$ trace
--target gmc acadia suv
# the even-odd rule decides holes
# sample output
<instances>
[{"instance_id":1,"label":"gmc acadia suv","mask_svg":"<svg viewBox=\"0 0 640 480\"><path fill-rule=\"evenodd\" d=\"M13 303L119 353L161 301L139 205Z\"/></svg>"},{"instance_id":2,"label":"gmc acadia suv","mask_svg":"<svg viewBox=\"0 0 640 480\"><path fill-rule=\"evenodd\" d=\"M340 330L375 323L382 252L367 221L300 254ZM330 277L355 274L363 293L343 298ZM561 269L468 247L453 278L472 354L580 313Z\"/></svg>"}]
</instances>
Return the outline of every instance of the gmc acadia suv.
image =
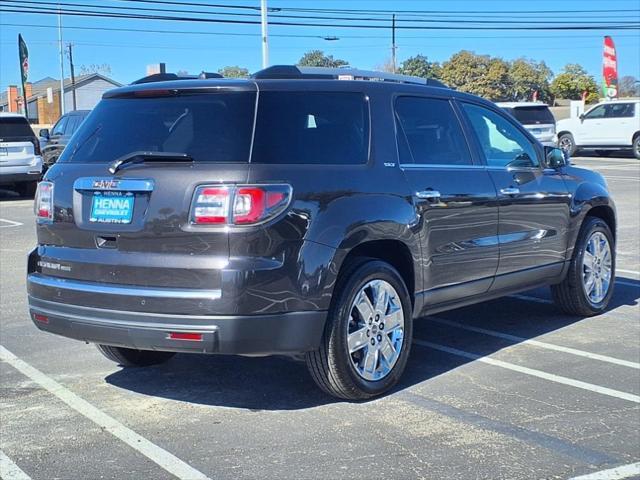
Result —
<instances>
[{"instance_id":1,"label":"gmc acadia suv","mask_svg":"<svg viewBox=\"0 0 640 480\"><path fill-rule=\"evenodd\" d=\"M615 261L615 207L601 175L569 165L560 149L544 148L515 119L490 102L446 88L436 82L375 72L280 66L265 69L247 80L196 79L140 83L107 92L40 184L36 200L38 246L28 256L28 292L31 317L38 329L97 344L103 354L125 367L157 364L180 352L250 355L304 355L314 381L326 392L345 399L366 399L387 391L400 379L409 355L415 318L549 284L559 307L572 315L589 316L604 311L613 293Z\"/></svg>"}]
</instances>

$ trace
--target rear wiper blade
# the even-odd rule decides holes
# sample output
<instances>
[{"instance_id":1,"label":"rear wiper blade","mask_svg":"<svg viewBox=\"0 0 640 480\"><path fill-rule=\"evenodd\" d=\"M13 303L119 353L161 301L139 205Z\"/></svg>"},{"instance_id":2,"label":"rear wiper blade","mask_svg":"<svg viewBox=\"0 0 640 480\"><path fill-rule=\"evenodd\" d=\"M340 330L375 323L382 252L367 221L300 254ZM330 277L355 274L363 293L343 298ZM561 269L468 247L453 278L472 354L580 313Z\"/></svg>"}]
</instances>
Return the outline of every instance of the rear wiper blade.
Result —
<instances>
[{"instance_id":1,"label":"rear wiper blade","mask_svg":"<svg viewBox=\"0 0 640 480\"><path fill-rule=\"evenodd\" d=\"M151 162L193 162L193 158L187 154L183 153L169 152L137 151L125 155L113 161L108 169L110 173L115 174L119 169L128 164Z\"/></svg>"}]
</instances>

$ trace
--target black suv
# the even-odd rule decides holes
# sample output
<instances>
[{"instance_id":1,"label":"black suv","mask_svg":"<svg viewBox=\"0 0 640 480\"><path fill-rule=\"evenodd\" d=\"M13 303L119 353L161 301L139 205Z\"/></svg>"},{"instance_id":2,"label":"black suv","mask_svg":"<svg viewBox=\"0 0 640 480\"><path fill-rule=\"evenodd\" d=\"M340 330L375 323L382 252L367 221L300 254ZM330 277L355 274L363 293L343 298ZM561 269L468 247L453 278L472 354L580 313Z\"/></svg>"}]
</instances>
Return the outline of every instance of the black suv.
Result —
<instances>
[{"instance_id":1,"label":"black suv","mask_svg":"<svg viewBox=\"0 0 640 480\"><path fill-rule=\"evenodd\" d=\"M413 319L550 283L557 305L570 314L588 316L605 310L614 286L616 216L614 205L601 175L569 165L559 149L544 148L520 124L492 103L422 79L355 70L270 67L247 80L197 79L143 83L108 91L40 185L36 200L38 246L28 257L28 289L31 317L39 329L96 344L102 353L126 367L161 363L177 352L252 355L303 354L314 380L326 392L345 399L367 399L391 388L403 372L411 346Z\"/></svg>"}]
</instances>

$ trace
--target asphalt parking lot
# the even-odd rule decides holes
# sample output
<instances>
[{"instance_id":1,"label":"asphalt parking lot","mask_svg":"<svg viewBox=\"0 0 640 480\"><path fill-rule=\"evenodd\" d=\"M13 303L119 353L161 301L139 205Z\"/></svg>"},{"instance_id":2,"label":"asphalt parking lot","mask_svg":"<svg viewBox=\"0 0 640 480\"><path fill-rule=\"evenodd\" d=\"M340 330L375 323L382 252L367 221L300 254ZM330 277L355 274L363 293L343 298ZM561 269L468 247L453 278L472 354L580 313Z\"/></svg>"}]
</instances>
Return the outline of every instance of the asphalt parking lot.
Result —
<instances>
[{"instance_id":1,"label":"asphalt parking lot","mask_svg":"<svg viewBox=\"0 0 640 480\"><path fill-rule=\"evenodd\" d=\"M25 285L25 256L35 243L32 202L5 190L0 191L0 381L0 468L4 479L278 478L283 479L348 478L394 479L435 478L495 478L506 479L567 478L591 474L597 479L640 478L640 391L640 162L632 158L573 158L574 163L603 172L618 206L618 280L609 312L589 319L564 316L551 304L548 290L538 290L440 314L417 322L411 357L401 384L384 398L364 403L343 403L323 394L315 386L304 365L288 359L182 355L159 367L123 370L100 355L93 346L37 331L27 315Z\"/></svg>"}]
</instances>

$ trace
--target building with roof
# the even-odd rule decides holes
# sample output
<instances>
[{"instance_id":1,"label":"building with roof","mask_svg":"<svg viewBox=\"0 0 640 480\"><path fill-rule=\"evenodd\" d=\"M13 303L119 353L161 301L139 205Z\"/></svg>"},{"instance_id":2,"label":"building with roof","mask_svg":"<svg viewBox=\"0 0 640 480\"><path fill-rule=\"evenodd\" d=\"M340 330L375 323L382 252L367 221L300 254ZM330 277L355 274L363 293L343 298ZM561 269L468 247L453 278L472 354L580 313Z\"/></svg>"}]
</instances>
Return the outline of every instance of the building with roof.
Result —
<instances>
[{"instance_id":1,"label":"building with roof","mask_svg":"<svg viewBox=\"0 0 640 480\"><path fill-rule=\"evenodd\" d=\"M60 81L49 76L36 82L25 84L27 103L27 117L31 123L42 124L54 124L61 115L60 108ZM73 87L69 78L64 80L65 113L74 110L90 110L98 103L104 92L122 85L116 81L97 73L77 76ZM11 112L22 112L22 100L19 89L16 85L10 85L5 92L0 92L0 111ZM75 91L75 106L74 103L74 89Z\"/></svg>"}]
</instances>

